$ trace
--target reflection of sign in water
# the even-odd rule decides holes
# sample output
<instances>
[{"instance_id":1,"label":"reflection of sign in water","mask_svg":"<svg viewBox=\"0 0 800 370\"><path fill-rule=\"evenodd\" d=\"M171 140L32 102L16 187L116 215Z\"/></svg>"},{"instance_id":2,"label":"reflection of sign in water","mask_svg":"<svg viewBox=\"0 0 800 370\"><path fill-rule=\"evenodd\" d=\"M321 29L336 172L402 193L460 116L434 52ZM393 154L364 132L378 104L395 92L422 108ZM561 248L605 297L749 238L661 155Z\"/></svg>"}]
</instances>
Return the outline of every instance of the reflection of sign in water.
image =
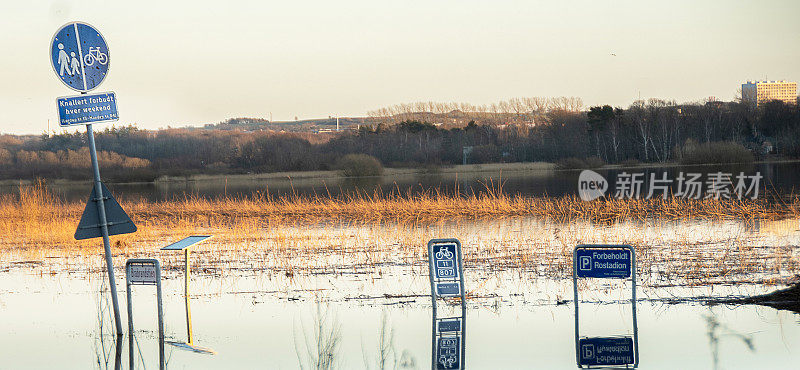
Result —
<instances>
[{"instance_id":1,"label":"reflection of sign in water","mask_svg":"<svg viewBox=\"0 0 800 370\"><path fill-rule=\"evenodd\" d=\"M110 60L108 47L102 35L94 28L87 24L79 22L73 22L64 26L57 31L51 43L51 60L54 70L63 83L75 90L83 92L89 91L97 87L104 79L107 74Z\"/></svg>"},{"instance_id":2,"label":"reflection of sign in water","mask_svg":"<svg viewBox=\"0 0 800 370\"><path fill-rule=\"evenodd\" d=\"M138 263L134 264L130 264L128 267L129 271L128 272L129 285L130 284L156 285L158 283L157 276L157 269L155 264L151 263Z\"/></svg>"},{"instance_id":3,"label":"reflection of sign in water","mask_svg":"<svg viewBox=\"0 0 800 370\"><path fill-rule=\"evenodd\" d=\"M604 278L627 278L631 276L631 256L630 251L621 249L593 248L578 248L575 252L575 256L577 267L576 273L577 277Z\"/></svg>"},{"instance_id":4,"label":"reflection of sign in water","mask_svg":"<svg viewBox=\"0 0 800 370\"><path fill-rule=\"evenodd\" d=\"M437 320L437 333L456 332L461 332L462 325L461 324L461 318L455 317L457 318L449 318Z\"/></svg>"},{"instance_id":5,"label":"reflection of sign in water","mask_svg":"<svg viewBox=\"0 0 800 370\"><path fill-rule=\"evenodd\" d=\"M631 337L599 337L595 338L582 338L579 342L580 361L579 365L592 366L613 366L634 364L634 343Z\"/></svg>"},{"instance_id":6,"label":"reflection of sign in water","mask_svg":"<svg viewBox=\"0 0 800 370\"><path fill-rule=\"evenodd\" d=\"M436 356L437 360L437 369L461 369L460 356L460 345L461 337L439 337L437 340Z\"/></svg>"},{"instance_id":7,"label":"reflection of sign in water","mask_svg":"<svg viewBox=\"0 0 800 370\"><path fill-rule=\"evenodd\" d=\"M110 121L115 121L119 119L115 94L112 92L98 94L63 97L57 99L57 104L59 116L59 124L63 127L72 125Z\"/></svg>"},{"instance_id":8,"label":"reflection of sign in water","mask_svg":"<svg viewBox=\"0 0 800 370\"><path fill-rule=\"evenodd\" d=\"M435 274L436 278L440 279L444 278L449 279L459 279L458 273L456 253L456 244L443 244L434 246L434 260Z\"/></svg>"}]
</instances>

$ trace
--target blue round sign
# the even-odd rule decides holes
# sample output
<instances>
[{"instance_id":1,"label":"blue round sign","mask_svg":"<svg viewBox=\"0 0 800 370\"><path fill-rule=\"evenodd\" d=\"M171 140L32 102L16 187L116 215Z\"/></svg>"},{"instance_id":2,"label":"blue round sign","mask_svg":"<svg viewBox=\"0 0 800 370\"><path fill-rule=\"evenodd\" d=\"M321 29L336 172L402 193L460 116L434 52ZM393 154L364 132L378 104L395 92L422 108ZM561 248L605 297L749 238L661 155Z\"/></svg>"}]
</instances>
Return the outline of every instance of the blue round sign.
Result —
<instances>
[{"instance_id":1,"label":"blue round sign","mask_svg":"<svg viewBox=\"0 0 800 370\"><path fill-rule=\"evenodd\" d=\"M50 52L52 65L56 74L64 84L76 91L85 92L92 90L99 86L107 75L110 63L110 55L107 43L101 34L93 27L83 22L71 22L58 30L52 39Z\"/></svg>"}]
</instances>

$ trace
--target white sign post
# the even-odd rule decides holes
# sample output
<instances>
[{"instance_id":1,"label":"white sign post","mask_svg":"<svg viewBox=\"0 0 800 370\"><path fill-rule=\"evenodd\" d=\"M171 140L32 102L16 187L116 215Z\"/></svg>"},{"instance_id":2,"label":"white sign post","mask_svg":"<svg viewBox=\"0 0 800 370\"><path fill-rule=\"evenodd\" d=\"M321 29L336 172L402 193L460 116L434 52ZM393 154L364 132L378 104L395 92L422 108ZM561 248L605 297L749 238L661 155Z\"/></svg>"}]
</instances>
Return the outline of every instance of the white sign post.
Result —
<instances>
[{"instance_id":1,"label":"white sign post","mask_svg":"<svg viewBox=\"0 0 800 370\"><path fill-rule=\"evenodd\" d=\"M131 296L131 285L155 285L157 290L158 330L159 328L159 360L161 369L165 369L164 346L164 328L162 302L161 275L160 262L156 259L128 259L126 263L126 281L128 322L130 347L131 349L129 355L131 366L133 369L133 343L134 337L133 314L133 308Z\"/></svg>"}]
</instances>

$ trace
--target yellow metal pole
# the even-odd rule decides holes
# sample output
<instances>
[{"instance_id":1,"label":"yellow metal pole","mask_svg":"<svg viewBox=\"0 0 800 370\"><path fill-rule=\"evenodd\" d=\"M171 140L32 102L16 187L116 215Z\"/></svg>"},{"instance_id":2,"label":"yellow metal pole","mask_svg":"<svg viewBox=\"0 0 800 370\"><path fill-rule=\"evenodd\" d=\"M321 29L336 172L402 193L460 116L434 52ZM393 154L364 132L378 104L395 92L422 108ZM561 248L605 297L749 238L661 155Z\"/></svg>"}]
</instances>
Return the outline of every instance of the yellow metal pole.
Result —
<instances>
[{"instance_id":1,"label":"yellow metal pole","mask_svg":"<svg viewBox=\"0 0 800 370\"><path fill-rule=\"evenodd\" d=\"M190 252L190 248L186 247L185 250L185 302L187 322L188 342L189 345L193 345L192 331L189 292L190 269L189 258Z\"/></svg>"}]
</instances>

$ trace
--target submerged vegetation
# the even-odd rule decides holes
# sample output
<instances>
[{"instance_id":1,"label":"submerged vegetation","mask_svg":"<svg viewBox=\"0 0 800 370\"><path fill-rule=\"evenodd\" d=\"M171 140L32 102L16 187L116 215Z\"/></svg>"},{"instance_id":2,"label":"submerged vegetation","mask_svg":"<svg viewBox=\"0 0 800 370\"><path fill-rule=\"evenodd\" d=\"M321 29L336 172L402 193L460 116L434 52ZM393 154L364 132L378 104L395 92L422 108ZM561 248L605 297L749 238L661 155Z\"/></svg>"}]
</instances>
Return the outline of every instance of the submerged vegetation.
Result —
<instances>
[{"instance_id":1,"label":"submerged vegetation","mask_svg":"<svg viewBox=\"0 0 800 370\"><path fill-rule=\"evenodd\" d=\"M800 250L795 233L800 207L798 200L686 200L681 198L644 200L604 200L585 202L575 197L541 198L505 194L500 187L490 185L485 193L459 196L430 192L417 195L397 193L356 194L340 197L275 197L258 193L250 197L210 199L194 197L155 202L132 198L119 201L140 229L136 233L112 236L112 249L116 267L124 265L124 259L157 255L166 271L183 269L183 259L179 253L159 253L156 249L191 234L209 234L215 237L193 250L197 274L216 278L257 277L265 291L284 291L288 287L311 295L306 282L321 274L360 282L357 290L326 289L325 296L331 299L384 299L390 297L416 297L426 286L419 276L427 276L426 240L455 236L462 240L470 300L495 299L500 295L518 294L541 281L561 281L571 275L573 247L585 243L630 244L636 249L639 277L642 287L668 291L667 301L685 293L670 292L675 287L714 287L716 294L763 293L763 287L795 282L800 269ZM52 195L41 182L0 198L0 270L33 266L43 274L102 272L103 249L99 239L76 241L72 237L85 204L81 202L65 202ZM556 289L534 299L558 302L568 293Z\"/></svg>"}]
</instances>

